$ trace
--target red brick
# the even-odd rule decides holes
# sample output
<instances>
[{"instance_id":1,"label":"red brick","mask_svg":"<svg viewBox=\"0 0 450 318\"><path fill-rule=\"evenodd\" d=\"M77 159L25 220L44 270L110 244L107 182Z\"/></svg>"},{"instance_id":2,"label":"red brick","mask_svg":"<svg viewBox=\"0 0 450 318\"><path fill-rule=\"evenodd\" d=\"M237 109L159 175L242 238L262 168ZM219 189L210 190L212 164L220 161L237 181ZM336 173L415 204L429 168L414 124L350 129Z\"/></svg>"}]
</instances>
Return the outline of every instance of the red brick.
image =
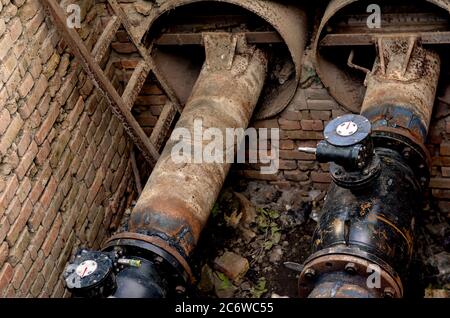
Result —
<instances>
[{"instance_id":1,"label":"red brick","mask_svg":"<svg viewBox=\"0 0 450 318\"><path fill-rule=\"evenodd\" d=\"M46 257L50 254L51 249L52 249L55 242L58 237L58 236L62 221L61 215L58 215L55 220L41 248L44 253Z\"/></svg>"},{"instance_id":2,"label":"red brick","mask_svg":"<svg viewBox=\"0 0 450 318\"><path fill-rule=\"evenodd\" d=\"M19 183L16 175L13 175L8 181L7 185L4 190L0 197L0 211L4 211L8 206L14 196L15 193L19 186ZM3 213L0 213L0 218L2 214Z\"/></svg>"},{"instance_id":3,"label":"red brick","mask_svg":"<svg viewBox=\"0 0 450 318\"><path fill-rule=\"evenodd\" d=\"M17 218L20 212L22 207L21 203L17 197L15 197L11 202L6 211L5 214L7 217L10 224L14 223L14 222Z\"/></svg>"},{"instance_id":4,"label":"red brick","mask_svg":"<svg viewBox=\"0 0 450 318\"><path fill-rule=\"evenodd\" d=\"M309 100L307 101L308 107L308 109L313 110L330 110L338 108L338 107L337 103L333 100L329 99L330 100L323 99L325 100Z\"/></svg>"},{"instance_id":5,"label":"red brick","mask_svg":"<svg viewBox=\"0 0 450 318\"><path fill-rule=\"evenodd\" d=\"M445 177L450 177L450 167L443 167L441 168L442 172L442 176Z\"/></svg>"},{"instance_id":6,"label":"red brick","mask_svg":"<svg viewBox=\"0 0 450 318\"><path fill-rule=\"evenodd\" d=\"M31 182L29 178L27 177L25 178L24 178L20 185L18 190L16 194L21 203L23 203L27 197L31 189Z\"/></svg>"},{"instance_id":7,"label":"red brick","mask_svg":"<svg viewBox=\"0 0 450 318\"><path fill-rule=\"evenodd\" d=\"M33 255L32 259L35 259L44 241L48 234L48 230L41 226L40 225L32 239L30 246L28 248L30 255Z\"/></svg>"},{"instance_id":8,"label":"red brick","mask_svg":"<svg viewBox=\"0 0 450 318\"><path fill-rule=\"evenodd\" d=\"M28 293L30 290L33 283L34 283L39 272L42 268L44 264L44 256L42 251L41 251L36 259L33 263L25 278L20 287L20 290L24 293Z\"/></svg>"},{"instance_id":9,"label":"red brick","mask_svg":"<svg viewBox=\"0 0 450 318\"><path fill-rule=\"evenodd\" d=\"M44 116L47 112L50 106L50 104L51 98L49 93L46 93L39 103L37 107L37 109L41 116Z\"/></svg>"},{"instance_id":10,"label":"red brick","mask_svg":"<svg viewBox=\"0 0 450 318\"><path fill-rule=\"evenodd\" d=\"M311 110L310 113L311 119L316 120L321 120L323 121L330 120L331 116L331 112L329 111L325 111Z\"/></svg>"},{"instance_id":11,"label":"red brick","mask_svg":"<svg viewBox=\"0 0 450 318\"><path fill-rule=\"evenodd\" d=\"M10 123L11 119L11 117L9 111L5 108L4 107L2 111L0 111L0 135L2 135L6 130Z\"/></svg>"},{"instance_id":12,"label":"red brick","mask_svg":"<svg viewBox=\"0 0 450 318\"><path fill-rule=\"evenodd\" d=\"M32 141L28 150L23 157L17 169L16 168L16 173L19 179L22 180L32 163L38 152L38 148L37 144L33 141Z\"/></svg>"},{"instance_id":13,"label":"red brick","mask_svg":"<svg viewBox=\"0 0 450 318\"><path fill-rule=\"evenodd\" d=\"M34 82L33 78L30 73L27 72L25 76L22 80L22 82L20 86L18 91L20 96L21 97L23 98L24 97L29 93L32 88L34 84Z\"/></svg>"},{"instance_id":14,"label":"red brick","mask_svg":"<svg viewBox=\"0 0 450 318\"><path fill-rule=\"evenodd\" d=\"M432 178L430 181L430 186L431 188L450 189L450 178Z\"/></svg>"},{"instance_id":15,"label":"red brick","mask_svg":"<svg viewBox=\"0 0 450 318\"><path fill-rule=\"evenodd\" d=\"M297 162L294 160L282 160L282 158L279 162L279 169L284 170L292 170L297 169Z\"/></svg>"},{"instance_id":16,"label":"red brick","mask_svg":"<svg viewBox=\"0 0 450 318\"><path fill-rule=\"evenodd\" d=\"M299 182L302 181L307 181L308 179L308 177L307 173L297 170L293 170L291 171L284 171L284 175L287 180Z\"/></svg>"},{"instance_id":17,"label":"red brick","mask_svg":"<svg viewBox=\"0 0 450 318\"><path fill-rule=\"evenodd\" d=\"M315 171L311 172L311 179L313 182L322 183L330 183L331 181L331 177L329 173L313 172Z\"/></svg>"},{"instance_id":18,"label":"red brick","mask_svg":"<svg viewBox=\"0 0 450 318\"><path fill-rule=\"evenodd\" d=\"M74 128L84 108L84 101L82 97L80 96L75 106L71 112L68 116L67 121L68 119L69 129L71 130Z\"/></svg>"},{"instance_id":19,"label":"red brick","mask_svg":"<svg viewBox=\"0 0 450 318\"><path fill-rule=\"evenodd\" d=\"M50 110L40 129L38 131L35 136L35 139L38 145L41 145L50 132L59 114L60 107L56 103L52 103L50 106Z\"/></svg>"},{"instance_id":20,"label":"red brick","mask_svg":"<svg viewBox=\"0 0 450 318\"><path fill-rule=\"evenodd\" d=\"M296 130L300 129L300 123L297 119L296 121L283 119L284 118L280 118L279 120L278 118L279 126L280 128L286 130Z\"/></svg>"},{"instance_id":21,"label":"red brick","mask_svg":"<svg viewBox=\"0 0 450 318\"><path fill-rule=\"evenodd\" d=\"M27 130L23 132L21 139L18 145L17 146L18 155L21 157L26 153L31 142L32 136L30 131L28 130Z\"/></svg>"},{"instance_id":22,"label":"red brick","mask_svg":"<svg viewBox=\"0 0 450 318\"><path fill-rule=\"evenodd\" d=\"M9 248L7 242L4 242L0 244L0 268L2 267L7 258L9 254Z\"/></svg>"},{"instance_id":23,"label":"red brick","mask_svg":"<svg viewBox=\"0 0 450 318\"><path fill-rule=\"evenodd\" d=\"M305 160L315 160L315 155L311 154L304 153L297 150L280 150L279 154L281 159L286 159Z\"/></svg>"},{"instance_id":24,"label":"red brick","mask_svg":"<svg viewBox=\"0 0 450 318\"><path fill-rule=\"evenodd\" d=\"M450 143L442 143L440 146L440 154L443 156L450 156Z\"/></svg>"},{"instance_id":25,"label":"red brick","mask_svg":"<svg viewBox=\"0 0 450 318\"><path fill-rule=\"evenodd\" d=\"M268 120L263 120L254 122L252 126L256 128L279 128L278 120L276 119L266 119Z\"/></svg>"},{"instance_id":26,"label":"red brick","mask_svg":"<svg viewBox=\"0 0 450 318\"><path fill-rule=\"evenodd\" d=\"M324 127L323 126L323 122L320 120L308 120L304 119L306 120L301 120L301 126L303 130L310 131L322 131Z\"/></svg>"},{"instance_id":27,"label":"red brick","mask_svg":"<svg viewBox=\"0 0 450 318\"><path fill-rule=\"evenodd\" d=\"M298 130L299 131L281 131L280 136L281 139L306 140L322 140L323 138L323 132Z\"/></svg>"},{"instance_id":28,"label":"red brick","mask_svg":"<svg viewBox=\"0 0 450 318\"><path fill-rule=\"evenodd\" d=\"M26 272L22 264L18 264L15 268L14 271L14 275L12 279L12 284L15 289L18 289L20 286L24 278L25 278Z\"/></svg>"},{"instance_id":29,"label":"red brick","mask_svg":"<svg viewBox=\"0 0 450 318\"><path fill-rule=\"evenodd\" d=\"M100 168L97 172L94 180L91 187L90 187L86 201L87 205L89 206L91 205L101 186L105 175L105 172L103 168Z\"/></svg>"},{"instance_id":30,"label":"red brick","mask_svg":"<svg viewBox=\"0 0 450 318\"><path fill-rule=\"evenodd\" d=\"M4 155L13 142L17 136L24 123L24 122L21 118L21 117L16 115L10 123L6 131L0 138L0 155Z\"/></svg>"},{"instance_id":31,"label":"red brick","mask_svg":"<svg viewBox=\"0 0 450 318\"><path fill-rule=\"evenodd\" d=\"M52 176L40 200L40 202L44 208L48 208L52 200L57 188L57 183L56 179Z\"/></svg>"},{"instance_id":32,"label":"red brick","mask_svg":"<svg viewBox=\"0 0 450 318\"><path fill-rule=\"evenodd\" d=\"M10 251L8 259L9 264L10 263L14 266L19 263L22 259L24 255L24 253L27 249L30 243L30 235L26 227L22 232L17 240L17 241L13 247L10 247Z\"/></svg>"},{"instance_id":33,"label":"red brick","mask_svg":"<svg viewBox=\"0 0 450 318\"><path fill-rule=\"evenodd\" d=\"M33 209L33 207L30 200L27 200L22 207L18 217L14 222L14 224L12 224L7 236L7 240L10 246L13 246L18 238L20 234L26 226L27 221L30 216Z\"/></svg>"},{"instance_id":34,"label":"red brick","mask_svg":"<svg viewBox=\"0 0 450 318\"><path fill-rule=\"evenodd\" d=\"M6 216L1 219L0 220L0 242L3 242L10 228L10 226L9 221L8 221Z\"/></svg>"},{"instance_id":35,"label":"red brick","mask_svg":"<svg viewBox=\"0 0 450 318\"><path fill-rule=\"evenodd\" d=\"M42 170L39 173L36 179L38 180L34 183L34 184L31 191L30 196L31 201L35 204L44 190L44 188L46 185L50 177L52 171L48 163L47 164L43 166Z\"/></svg>"},{"instance_id":36,"label":"red brick","mask_svg":"<svg viewBox=\"0 0 450 318\"><path fill-rule=\"evenodd\" d=\"M10 263L5 263L1 269L0 272L0 295L5 291L12 279L13 275L13 268Z\"/></svg>"},{"instance_id":37,"label":"red brick","mask_svg":"<svg viewBox=\"0 0 450 318\"><path fill-rule=\"evenodd\" d=\"M275 174L262 174L258 171L252 170L244 170L243 173L246 178L254 179L259 180L274 181L278 179L277 175Z\"/></svg>"},{"instance_id":38,"label":"red brick","mask_svg":"<svg viewBox=\"0 0 450 318\"><path fill-rule=\"evenodd\" d=\"M39 149L39 150L36 156L35 161L38 165L42 165L46 162L51 150L49 142L46 139L44 142Z\"/></svg>"}]
</instances>

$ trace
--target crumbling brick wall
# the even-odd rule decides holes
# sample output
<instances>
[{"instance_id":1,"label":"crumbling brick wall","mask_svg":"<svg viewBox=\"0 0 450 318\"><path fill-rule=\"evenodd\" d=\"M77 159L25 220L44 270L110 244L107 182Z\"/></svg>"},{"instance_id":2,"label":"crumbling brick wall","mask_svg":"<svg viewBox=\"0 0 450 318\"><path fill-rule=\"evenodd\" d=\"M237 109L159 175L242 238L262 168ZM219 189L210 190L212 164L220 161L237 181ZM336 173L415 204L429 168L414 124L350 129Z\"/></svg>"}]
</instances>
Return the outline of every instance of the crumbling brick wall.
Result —
<instances>
[{"instance_id":1,"label":"crumbling brick wall","mask_svg":"<svg viewBox=\"0 0 450 318\"><path fill-rule=\"evenodd\" d=\"M60 36L39 0L1 0L0 8L0 297L45 297L66 295L61 274L68 259L78 246L97 248L113 227L120 221L122 213L133 190L129 157L131 145L121 125L111 112L106 102L96 90ZM81 6L81 28L77 30L87 47L91 50L105 23L102 17L106 11L103 3L90 0L75 1ZM106 58L103 66L106 73L120 92L120 87L113 59Z\"/></svg>"}]
</instances>

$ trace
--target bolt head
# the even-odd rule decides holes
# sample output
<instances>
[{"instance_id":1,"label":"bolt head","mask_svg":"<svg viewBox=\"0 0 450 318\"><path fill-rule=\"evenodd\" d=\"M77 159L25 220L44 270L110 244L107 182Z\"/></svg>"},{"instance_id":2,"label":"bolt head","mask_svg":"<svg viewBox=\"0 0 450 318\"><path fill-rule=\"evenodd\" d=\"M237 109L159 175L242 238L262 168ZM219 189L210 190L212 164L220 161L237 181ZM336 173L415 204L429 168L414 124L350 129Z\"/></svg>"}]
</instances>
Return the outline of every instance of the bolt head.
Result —
<instances>
[{"instance_id":1,"label":"bolt head","mask_svg":"<svg viewBox=\"0 0 450 318\"><path fill-rule=\"evenodd\" d=\"M345 267L345 271L349 274L354 275L357 271L356 264L352 262L348 262L350 263L347 263Z\"/></svg>"},{"instance_id":2,"label":"bolt head","mask_svg":"<svg viewBox=\"0 0 450 318\"><path fill-rule=\"evenodd\" d=\"M384 297L387 298L394 298L395 296L395 290L391 287L386 287L383 292L384 293Z\"/></svg>"},{"instance_id":3,"label":"bolt head","mask_svg":"<svg viewBox=\"0 0 450 318\"><path fill-rule=\"evenodd\" d=\"M308 268L306 269L304 274L307 279L313 279L316 275L316 271L312 268Z\"/></svg>"}]
</instances>

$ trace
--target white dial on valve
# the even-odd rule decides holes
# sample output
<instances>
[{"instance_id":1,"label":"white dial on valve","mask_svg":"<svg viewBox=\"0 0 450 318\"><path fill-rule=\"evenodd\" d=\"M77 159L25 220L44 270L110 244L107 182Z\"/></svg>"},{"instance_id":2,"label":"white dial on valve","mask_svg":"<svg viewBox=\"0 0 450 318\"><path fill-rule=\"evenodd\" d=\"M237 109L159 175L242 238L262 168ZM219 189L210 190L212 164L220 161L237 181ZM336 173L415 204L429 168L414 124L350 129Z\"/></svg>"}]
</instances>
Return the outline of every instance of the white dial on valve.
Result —
<instances>
[{"instance_id":1,"label":"white dial on valve","mask_svg":"<svg viewBox=\"0 0 450 318\"><path fill-rule=\"evenodd\" d=\"M358 129L358 125L355 122L351 121L346 121L337 126L336 131L337 134L344 137L350 136L356 133Z\"/></svg>"},{"instance_id":2,"label":"white dial on valve","mask_svg":"<svg viewBox=\"0 0 450 318\"><path fill-rule=\"evenodd\" d=\"M82 278L90 275L95 272L95 271L97 268L97 263L93 260L86 260L77 266L76 270L76 274L80 277Z\"/></svg>"}]
</instances>

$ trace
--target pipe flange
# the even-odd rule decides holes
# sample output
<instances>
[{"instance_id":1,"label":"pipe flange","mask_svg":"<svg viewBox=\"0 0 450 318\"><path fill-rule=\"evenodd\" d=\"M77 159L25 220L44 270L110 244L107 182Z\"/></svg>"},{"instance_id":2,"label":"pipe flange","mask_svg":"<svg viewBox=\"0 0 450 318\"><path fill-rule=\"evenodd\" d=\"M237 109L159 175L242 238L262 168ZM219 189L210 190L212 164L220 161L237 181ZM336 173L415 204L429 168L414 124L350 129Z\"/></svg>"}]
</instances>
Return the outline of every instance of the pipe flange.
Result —
<instances>
[{"instance_id":1,"label":"pipe flange","mask_svg":"<svg viewBox=\"0 0 450 318\"><path fill-rule=\"evenodd\" d=\"M365 287L368 294L375 294L382 297L401 298L403 295L403 287L400 278L392 275L382 267L375 263L367 259L352 255L344 254L326 254L312 259L306 263L304 268L299 277L298 285L300 297L307 297L313 290L317 282L322 275L332 273L346 273L349 278L354 277L355 279L355 284L360 286L360 282L356 282L362 280L356 278L367 277L366 282L373 276L370 275L377 275L373 271L378 271L378 276L375 281L370 285L367 282Z\"/></svg>"}]
</instances>

